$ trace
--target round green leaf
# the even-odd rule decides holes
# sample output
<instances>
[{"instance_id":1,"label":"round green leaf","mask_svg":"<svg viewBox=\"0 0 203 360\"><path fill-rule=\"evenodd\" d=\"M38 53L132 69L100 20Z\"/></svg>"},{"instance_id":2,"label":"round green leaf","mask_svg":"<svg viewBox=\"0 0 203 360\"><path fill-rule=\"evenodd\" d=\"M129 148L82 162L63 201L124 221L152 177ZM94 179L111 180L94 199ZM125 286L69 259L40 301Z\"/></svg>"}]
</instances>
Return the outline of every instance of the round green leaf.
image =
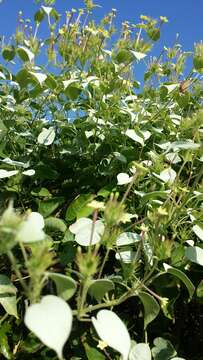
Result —
<instances>
[{"instance_id":1,"label":"round green leaf","mask_svg":"<svg viewBox=\"0 0 203 360\"><path fill-rule=\"evenodd\" d=\"M7 46L2 49L2 54L3 58L7 61L12 61L14 59L15 55L15 48L11 46Z\"/></svg>"},{"instance_id":2,"label":"round green leaf","mask_svg":"<svg viewBox=\"0 0 203 360\"><path fill-rule=\"evenodd\" d=\"M76 290L77 286L76 282L70 277L69 277L65 275L56 273L50 273L52 272L48 273L49 278L55 282L56 287L57 291L57 295L64 299L66 301L70 299L74 294Z\"/></svg>"},{"instance_id":3,"label":"round green leaf","mask_svg":"<svg viewBox=\"0 0 203 360\"><path fill-rule=\"evenodd\" d=\"M93 297L99 302L102 300L106 293L107 293L115 288L114 284L111 280L105 279L99 279L94 281L93 281L88 290L88 293Z\"/></svg>"}]
</instances>

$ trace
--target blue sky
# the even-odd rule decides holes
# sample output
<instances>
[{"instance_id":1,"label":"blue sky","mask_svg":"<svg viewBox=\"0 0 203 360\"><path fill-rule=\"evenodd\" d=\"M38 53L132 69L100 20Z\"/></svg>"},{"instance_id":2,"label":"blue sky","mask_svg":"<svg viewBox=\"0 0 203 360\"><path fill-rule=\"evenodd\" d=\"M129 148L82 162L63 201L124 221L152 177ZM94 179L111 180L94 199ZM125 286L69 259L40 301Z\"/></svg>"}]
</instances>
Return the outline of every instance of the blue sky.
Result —
<instances>
[{"instance_id":1,"label":"blue sky","mask_svg":"<svg viewBox=\"0 0 203 360\"><path fill-rule=\"evenodd\" d=\"M176 34L180 33L180 42L183 46L184 50L192 50L194 41L195 43L203 39L203 0L95 0L96 3L103 7L95 10L94 17L98 19L112 8L116 8L118 11L117 24L124 20L128 20L131 22L137 22L140 14L149 15L153 17L157 17L161 15L169 17L169 23L163 28L161 43L167 46L171 46L176 38ZM37 9L38 7L34 2L34 0L1 0L0 9L0 35L4 35L8 36L15 31L17 12L21 9L26 17L31 17ZM56 6L57 10L62 13L66 10L83 6L83 0L56 0Z\"/></svg>"},{"instance_id":2,"label":"blue sky","mask_svg":"<svg viewBox=\"0 0 203 360\"><path fill-rule=\"evenodd\" d=\"M95 3L102 7L94 10L94 19L99 20L113 8L117 8L117 16L116 25L118 28L122 21L128 20L132 23L139 22L139 16L142 14L157 18L161 15L168 17L170 23L163 25L161 36L161 40L154 46L152 54L158 56L163 48L163 46L171 47L175 41L178 32L179 38L178 42L182 45L183 50L188 51L192 51L194 42L198 42L203 39L203 0L94 0ZM0 36L4 35L8 41L9 36L15 32L17 16L19 9L23 11L24 18L32 18L34 14L40 7L32 0L0 0ZM55 6L60 14L65 14L65 11L75 8L85 7L82 0L56 0ZM136 79L142 82L144 65L140 64L136 72ZM190 61L186 68L186 75L190 70ZM38 63L39 65L45 61L41 58ZM43 37L43 32L44 24L40 36ZM18 68L14 65L15 70Z\"/></svg>"}]
</instances>

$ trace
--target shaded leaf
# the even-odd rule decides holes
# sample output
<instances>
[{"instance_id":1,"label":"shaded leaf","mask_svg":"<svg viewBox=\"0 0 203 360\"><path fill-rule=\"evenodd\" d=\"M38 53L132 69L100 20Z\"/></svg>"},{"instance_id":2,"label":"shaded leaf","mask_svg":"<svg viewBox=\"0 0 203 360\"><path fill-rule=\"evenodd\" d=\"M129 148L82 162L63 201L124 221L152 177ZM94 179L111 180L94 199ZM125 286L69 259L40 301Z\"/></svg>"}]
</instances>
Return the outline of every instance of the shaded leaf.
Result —
<instances>
[{"instance_id":1,"label":"shaded leaf","mask_svg":"<svg viewBox=\"0 0 203 360\"><path fill-rule=\"evenodd\" d=\"M144 307L144 328L146 329L149 323L150 323L158 316L160 309L160 307L158 303L154 298L153 296L145 292L142 292L142 291L138 293L138 297L139 297Z\"/></svg>"},{"instance_id":2,"label":"shaded leaf","mask_svg":"<svg viewBox=\"0 0 203 360\"><path fill-rule=\"evenodd\" d=\"M187 288L189 293L190 299L191 299L195 291L195 287L185 273L178 269L174 268L167 264L163 264L164 266L165 271L170 274L173 275L181 280Z\"/></svg>"},{"instance_id":3,"label":"shaded leaf","mask_svg":"<svg viewBox=\"0 0 203 360\"><path fill-rule=\"evenodd\" d=\"M55 282L57 291L57 295L59 296L66 301L70 299L74 294L76 290L77 286L76 282L70 277L67 276L62 274L54 273L49 272L48 274L49 278Z\"/></svg>"},{"instance_id":4,"label":"shaded leaf","mask_svg":"<svg viewBox=\"0 0 203 360\"><path fill-rule=\"evenodd\" d=\"M90 286L88 290L88 293L93 297L99 302L102 300L106 293L107 293L115 288L114 284L111 280L105 279L97 279L99 280L94 280Z\"/></svg>"},{"instance_id":5,"label":"shaded leaf","mask_svg":"<svg viewBox=\"0 0 203 360\"><path fill-rule=\"evenodd\" d=\"M155 339L153 343L154 343L154 347L152 349L152 354L154 358L154 360L168 360L170 359L177 354L176 351L170 341L160 337L159 337Z\"/></svg>"}]
</instances>

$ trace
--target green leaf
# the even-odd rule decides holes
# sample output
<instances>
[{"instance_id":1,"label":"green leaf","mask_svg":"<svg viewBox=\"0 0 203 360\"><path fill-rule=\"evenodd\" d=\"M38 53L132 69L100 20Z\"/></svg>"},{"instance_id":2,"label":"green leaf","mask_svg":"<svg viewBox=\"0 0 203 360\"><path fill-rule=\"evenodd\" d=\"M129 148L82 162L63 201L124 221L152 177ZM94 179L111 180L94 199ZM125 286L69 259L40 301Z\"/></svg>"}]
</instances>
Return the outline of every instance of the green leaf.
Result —
<instances>
[{"instance_id":1,"label":"green leaf","mask_svg":"<svg viewBox=\"0 0 203 360\"><path fill-rule=\"evenodd\" d=\"M70 299L74 294L76 290L77 286L76 282L70 277L67 276L62 274L48 272L47 275L48 273L49 278L55 282L56 287L57 291L57 295L64 299L66 301Z\"/></svg>"},{"instance_id":2,"label":"green leaf","mask_svg":"<svg viewBox=\"0 0 203 360\"><path fill-rule=\"evenodd\" d=\"M46 79L45 82L46 86L52 90L55 90L57 86L57 82L54 77L55 76L53 76L50 74L48 74Z\"/></svg>"},{"instance_id":3,"label":"green leaf","mask_svg":"<svg viewBox=\"0 0 203 360\"><path fill-rule=\"evenodd\" d=\"M96 349L92 347L90 347L86 342L84 345L87 358L89 359L87 360L105 360L106 358L103 354Z\"/></svg>"},{"instance_id":4,"label":"green leaf","mask_svg":"<svg viewBox=\"0 0 203 360\"><path fill-rule=\"evenodd\" d=\"M197 295L197 297L202 298L203 298L203 279L199 284L196 291Z\"/></svg>"},{"instance_id":5,"label":"green leaf","mask_svg":"<svg viewBox=\"0 0 203 360\"><path fill-rule=\"evenodd\" d=\"M195 287L191 281L187 276L185 273L178 269L174 268L167 264L163 264L164 266L165 271L170 274L180 279L184 284L186 286L189 293L189 298L191 299L195 291Z\"/></svg>"},{"instance_id":6,"label":"green leaf","mask_svg":"<svg viewBox=\"0 0 203 360\"><path fill-rule=\"evenodd\" d=\"M65 90L65 94L72 100L76 100L80 94L82 90L79 84L77 79L69 79L71 80L63 81L63 83Z\"/></svg>"},{"instance_id":7,"label":"green leaf","mask_svg":"<svg viewBox=\"0 0 203 360\"><path fill-rule=\"evenodd\" d=\"M122 50L119 50L116 56L116 60L119 64L122 63L128 63L132 61L134 57L130 52L131 51L129 51L125 49L120 49Z\"/></svg>"},{"instance_id":8,"label":"green leaf","mask_svg":"<svg viewBox=\"0 0 203 360\"><path fill-rule=\"evenodd\" d=\"M0 295L0 303L3 307L6 312L10 315L12 315L18 318L17 309L17 303L16 296L9 296L5 294L3 295L4 294Z\"/></svg>"},{"instance_id":9,"label":"green leaf","mask_svg":"<svg viewBox=\"0 0 203 360\"><path fill-rule=\"evenodd\" d=\"M5 46L7 47L3 47L2 51L2 55L5 60L8 61L12 61L14 59L15 55L15 48L12 46Z\"/></svg>"},{"instance_id":10,"label":"green leaf","mask_svg":"<svg viewBox=\"0 0 203 360\"><path fill-rule=\"evenodd\" d=\"M17 53L23 62L33 62L35 56L33 52L24 46L20 46L19 48L18 46Z\"/></svg>"},{"instance_id":11,"label":"green leaf","mask_svg":"<svg viewBox=\"0 0 203 360\"><path fill-rule=\"evenodd\" d=\"M86 217L90 215L94 210L94 209L87 206L89 202L90 202L94 199L94 195L90 194L81 194L74 199L68 207L66 213L65 217L66 221L71 221L75 219L75 218Z\"/></svg>"},{"instance_id":12,"label":"green leaf","mask_svg":"<svg viewBox=\"0 0 203 360\"><path fill-rule=\"evenodd\" d=\"M154 347L152 349L152 353L154 360L168 360L170 359L177 354L176 351L170 341L164 339L164 338L159 337L155 339L153 343L154 343Z\"/></svg>"},{"instance_id":13,"label":"green leaf","mask_svg":"<svg viewBox=\"0 0 203 360\"><path fill-rule=\"evenodd\" d=\"M41 9L37 11L34 16L34 21L37 23L41 23L43 21L44 17L44 15L45 15L43 10Z\"/></svg>"},{"instance_id":14,"label":"green leaf","mask_svg":"<svg viewBox=\"0 0 203 360\"><path fill-rule=\"evenodd\" d=\"M53 231L59 231L64 233L66 231L67 227L64 221L61 219L53 217L47 217L49 218L45 219L45 227Z\"/></svg>"},{"instance_id":15,"label":"green leaf","mask_svg":"<svg viewBox=\"0 0 203 360\"><path fill-rule=\"evenodd\" d=\"M197 246L191 246L187 248L186 247L185 253L185 257L191 261L199 265L203 266L203 249Z\"/></svg>"},{"instance_id":16,"label":"green leaf","mask_svg":"<svg viewBox=\"0 0 203 360\"><path fill-rule=\"evenodd\" d=\"M42 85L45 81L47 79L47 75L42 73L38 72L29 71L29 74L32 76L33 80L40 84L42 87Z\"/></svg>"},{"instance_id":17,"label":"green leaf","mask_svg":"<svg viewBox=\"0 0 203 360\"><path fill-rule=\"evenodd\" d=\"M156 41L158 41L160 37L160 30L157 28L151 28L147 30L147 34L151 40Z\"/></svg>"},{"instance_id":18,"label":"green leaf","mask_svg":"<svg viewBox=\"0 0 203 360\"><path fill-rule=\"evenodd\" d=\"M136 133L134 129L127 129L125 133L125 135L129 137L129 138L142 145L143 147L144 145L144 138Z\"/></svg>"},{"instance_id":19,"label":"green leaf","mask_svg":"<svg viewBox=\"0 0 203 360\"><path fill-rule=\"evenodd\" d=\"M158 303L154 298L153 296L145 292L142 292L142 291L138 293L138 297L139 297L144 307L144 328L146 329L149 323L150 323L158 316L160 309L160 307Z\"/></svg>"},{"instance_id":20,"label":"green leaf","mask_svg":"<svg viewBox=\"0 0 203 360\"><path fill-rule=\"evenodd\" d=\"M62 197L52 197L51 199L43 200L38 200L38 212L40 212L45 218L52 214L61 204L63 204L65 199Z\"/></svg>"},{"instance_id":21,"label":"green leaf","mask_svg":"<svg viewBox=\"0 0 203 360\"><path fill-rule=\"evenodd\" d=\"M8 339L8 338L10 334L11 330L10 324L7 322L3 322L5 323L1 323L0 332L0 352L5 358L9 360L14 359L12 352L9 346Z\"/></svg>"},{"instance_id":22,"label":"green leaf","mask_svg":"<svg viewBox=\"0 0 203 360\"><path fill-rule=\"evenodd\" d=\"M30 77L29 73L27 69L24 69L20 70L16 75L16 79L15 77L16 82L20 85L21 88L25 88L29 83L30 81Z\"/></svg>"},{"instance_id":23,"label":"green leaf","mask_svg":"<svg viewBox=\"0 0 203 360\"><path fill-rule=\"evenodd\" d=\"M99 302L102 300L106 293L107 293L115 288L114 284L111 280L105 279L99 279L93 281L88 290L88 293L93 297Z\"/></svg>"},{"instance_id":24,"label":"green leaf","mask_svg":"<svg viewBox=\"0 0 203 360\"><path fill-rule=\"evenodd\" d=\"M10 280L6 275L0 274L0 294L8 294L15 295L17 291L16 287L14 286Z\"/></svg>"},{"instance_id":25,"label":"green leaf","mask_svg":"<svg viewBox=\"0 0 203 360\"><path fill-rule=\"evenodd\" d=\"M152 199L153 200L158 198L162 198L164 199L168 197L170 193L170 191L166 191L168 190L164 191L155 191L142 195L142 201L148 201Z\"/></svg>"}]
</instances>

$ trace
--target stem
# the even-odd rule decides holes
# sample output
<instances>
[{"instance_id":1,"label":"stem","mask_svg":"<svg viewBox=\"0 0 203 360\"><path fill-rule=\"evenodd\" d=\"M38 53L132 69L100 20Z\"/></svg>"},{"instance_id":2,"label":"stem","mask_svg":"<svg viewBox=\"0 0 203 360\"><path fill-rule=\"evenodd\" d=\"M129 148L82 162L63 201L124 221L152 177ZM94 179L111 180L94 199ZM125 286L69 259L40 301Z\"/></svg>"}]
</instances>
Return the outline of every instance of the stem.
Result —
<instances>
[{"instance_id":1,"label":"stem","mask_svg":"<svg viewBox=\"0 0 203 360\"><path fill-rule=\"evenodd\" d=\"M40 24L38 22L36 25L34 34L33 38L35 41L35 37L36 38L39 27Z\"/></svg>"},{"instance_id":2,"label":"stem","mask_svg":"<svg viewBox=\"0 0 203 360\"><path fill-rule=\"evenodd\" d=\"M26 293L27 291L27 287L24 281L20 271L19 271L17 263L15 258L12 252L10 251L9 250L8 255L9 259L16 274L22 286Z\"/></svg>"},{"instance_id":3,"label":"stem","mask_svg":"<svg viewBox=\"0 0 203 360\"><path fill-rule=\"evenodd\" d=\"M120 298L108 301L108 302L95 305L91 305L86 308L83 309L83 315L84 315L93 311L103 308L116 306L120 304L125 301L132 296L134 296L134 291L132 292L131 290L129 291L120 297ZM73 313L75 315L79 312L76 310L74 310Z\"/></svg>"},{"instance_id":4,"label":"stem","mask_svg":"<svg viewBox=\"0 0 203 360\"><path fill-rule=\"evenodd\" d=\"M90 278L88 277L84 282L83 286L80 300L79 305L78 317L80 320L81 315L85 314L84 313L84 309L83 309L86 299L88 290L90 283Z\"/></svg>"},{"instance_id":5,"label":"stem","mask_svg":"<svg viewBox=\"0 0 203 360\"><path fill-rule=\"evenodd\" d=\"M98 279L100 279L103 271L104 267L109 255L110 249L108 248L107 250L101 266L100 269L98 277Z\"/></svg>"},{"instance_id":6,"label":"stem","mask_svg":"<svg viewBox=\"0 0 203 360\"><path fill-rule=\"evenodd\" d=\"M144 333L145 341L146 345L148 343L148 339L147 330L145 328Z\"/></svg>"},{"instance_id":7,"label":"stem","mask_svg":"<svg viewBox=\"0 0 203 360\"><path fill-rule=\"evenodd\" d=\"M135 174L134 175L131 182L130 182L126 191L123 196L122 201L121 199L121 203L122 205L125 201L134 183L138 175L137 173Z\"/></svg>"}]
</instances>

